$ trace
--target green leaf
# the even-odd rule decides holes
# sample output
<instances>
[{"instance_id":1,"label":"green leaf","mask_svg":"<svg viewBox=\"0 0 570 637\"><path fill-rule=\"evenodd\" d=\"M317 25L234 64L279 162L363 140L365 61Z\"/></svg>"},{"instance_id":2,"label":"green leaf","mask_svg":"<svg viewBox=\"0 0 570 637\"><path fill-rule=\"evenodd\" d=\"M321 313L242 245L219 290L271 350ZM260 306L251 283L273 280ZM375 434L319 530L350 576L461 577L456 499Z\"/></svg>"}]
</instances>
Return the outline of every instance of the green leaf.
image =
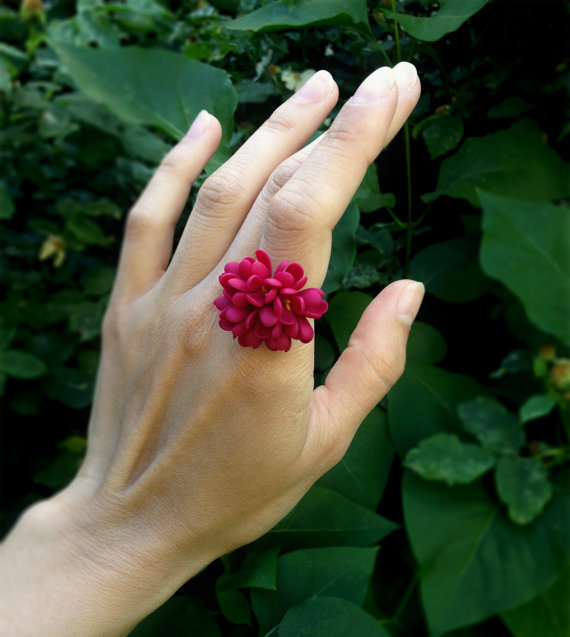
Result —
<instances>
[{"instance_id":1,"label":"green leaf","mask_svg":"<svg viewBox=\"0 0 570 637\"><path fill-rule=\"evenodd\" d=\"M337 290L341 287L344 278L353 266L356 255L355 233L359 223L360 213L357 205L352 201L335 227L332 234L332 242L331 257L326 277L322 288L327 295Z\"/></svg>"},{"instance_id":2,"label":"green leaf","mask_svg":"<svg viewBox=\"0 0 570 637\"><path fill-rule=\"evenodd\" d=\"M268 98L276 94L277 90L273 84L249 80L243 80L236 84L235 87L237 93L239 104L254 103L262 103L266 102Z\"/></svg>"},{"instance_id":3,"label":"green leaf","mask_svg":"<svg viewBox=\"0 0 570 637\"><path fill-rule=\"evenodd\" d=\"M448 33L455 31L469 18L485 6L489 0L438 0L439 9L435 15L430 17L418 17L401 13L397 13L383 9L384 13L388 18L397 20L402 27L413 37L420 40L432 42L438 40Z\"/></svg>"},{"instance_id":4,"label":"green leaf","mask_svg":"<svg viewBox=\"0 0 570 637\"><path fill-rule=\"evenodd\" d=\"M479 207L479 200L476 192L478 188L497 194L534 201L553 200L566 197L570 192L569 169L563 160L543 141L541 132L533 122L526 120L515 123L510 129L493 133L482 137L466 139L457 153L444 159L441 165L436 192L421 196L424 201L429 202L443 195L468 200L474 207Z\"/></svg>"},{"instance_id":5,"label":"green leaf","mask_svg":"<svg viewBox=\"0 0 570 637\"><path fill-rule=\"evenodd\" d=\"M457 147L463 137L464 131L463 123L461 118L457 116L435 116L435 118L422 128L421 133L432 159L436 158L447 153Z\"/></svg>"},{"instance_id":6,"label":"green leaf","mask_svg":"<svg viewBox=\"0 0 570 637\"><path fill-rule=\"evenodd\" d=\"M414 321L409 336L407 346L407 359L416 359L427 364L434 365L441 362L444 358L447 352L447 345L444 338L438 330L429 324L418 321Z\"/></svg>"},{"instance_id":7,"label":"green leaf","mask_svg":"<svg viewBox=\"0 0 570 637\"><path fill-rule=\"evenodd\" d=\"M219 586L223 578L219 578L216 582L216 599L224 617L234 624L250 624L251 616L251 610L249 602L246 596L240 591L232 588L228 589Z\"/></svg>"},{"instance_id":8,"label":"green leaf","mask_svg":"<svg viewBox=\"0 0 570 637\"><path fill-rule=\"evenodd\" d=\"M502 620L515 637L567 637L570 629L570 605L568 601L570 597L569 585L570 579L570 571L566 571L553 585L529 602L523 605L501 614Z\"/></svg>"},{"instance_id":9,"label":"green leaf","mask_svg":"<svg viewBox=\"0 0 570 637\"><path fill-rule=\"evenodd\" d=\"M478 298L491 286L492 281L486 277L482 271L478 261L478 240L474 237L469 236L449 240L444 242L431 245L418 252L411 260L409 276L416 280L422 281L426 287L426 291L443 300L451 302L469 302Z\"/></svg>"},{"instance_id":10,"label":"green leaf","mask_svg":"<svg viewBox=\"0 0 570 637\"><path fill-rule=\"evenodd\" d=\"M437 637L453 629L475 623L530 600L553 584L568 562L570 546L567 521L568 491L561 490L534 524L523 527L512 524L480 481L470 485L450 487L423 480L407 471L403 481L403 503L406 526L414 553L419 563L423 603L432 637Z\"/></svg>"},{"instance_id":11,"label":"green leaf","mask_svg":"<svg viewBox=\"0 0 570 637\"><path fill-rule=\"evenodd\" d=\"M570 234L570 211L565 207L558 207L545 203L522 202L480 191L479 197L483 207L483 238L480 257L483 269L490 276L499 280L520 299L530 320L542 330L559 338L570 346L570 254L568 248L568 238Z\"/></svg>"},{"instance_id":12,"label":"green leaf","mask_svg":"<svg viewBox=\"0 0 570 637\"><path fill-rule=\"evenodd\" d=\"M45 363L35 356L25 351L14 349L0 352L0 370L9 376L21 379L31 379L39 377L45 374L47 370Z\"/></svg>"},{"instance_id":13,"label":"green leaf","mask_svg":"<svg viewBox=\"0 0 570 637\"><path fill-rule=\"evenodd\" d=\"M547 472L538 458L504 457L499 460L495 474L495 481L500 498L508 507L509 517L518 524L525 525L535 519L542 511L552 496L552 486L548 479Z\"/></svg>"},{"instance_id":14,"label":"green leaf","mask_svg":"<svg viewBox=\"0 0 570 637\"><path fill-rule=\"evenodd\" d=\"M498 453L516 454L525 442L525 434L516 417L497 401L488 397L480 396L473 400L461 403L458 407L458 414L462 421L464 430L476 436L483 446Z\"/></svg>"},{"instance_id":15,"label":"green leaf","mask_svg":"<svg viewBox=\"0 0 570 637\"><path fill-rule=\"evenodd\" d=\"M226 73L219 69L187 58L182 55L159 49L145 49L132 46L113 49L97 49L77 48L51 40L50 44L81 91L96 101L102 103L126 122L154 126L177 140L181 139L200 110L205 109L217 117L222 125L223 133L222 142L227 144L233 133L233 116L237 103L237 95Z\"/></svg>"},{"instance_id":16,"label":"green leaf","mask_svg":"<svg viewBox=\"0 0 570 637\"><path fill-rule=\"evenodd\" d=\"M344 289L355 288L363 289L364 288L368 288L380 281L381 276L376 267L367 263L358 263L345 275L342 281L342 286Z\"/></svg>"},{"instance_id":17,"label":"green leaf","mask_svg":"<svg viewBox=\"0 0 570 637\"><path fill-rule=\"evenodd\" d=\"M242 17L223 23L224 27L234 30L250 30L256 32L272 31L322 25L331 26L358 27L366 32L370 31L367 14L366 0L297 0L293 3L288 0L276 0Z\"/></svg>"},{"instance_id":18,"label":"green leaf","mask_svg":"<svg viewBox=\"0 0 570 637\"><path fill-rule=\"evenodd\" d=\"M69 407L79 409L85 408L91 404L94 390L94 379L93 375L79 369L70 368L61 366L55 369L42 383L42 387L45 393L51 398L60 402Z\"/></svg>"},{"instance_id":19,"label":"green leaf","mask_svg":"<svg viewBox=\"0 0 570 637\"><path fill-rule=\"evenodd\" d=\"M163 634L169 637L187 637L191 633L192 637L220 637L221 634L217 624L208 611L199 605L197 601L185 596L180 595L172 598L146 618L130 633L128 637L155 637Z\"/></svg>"},{"instance_id":20,"label":"green leaf","mask_svg":"<svg viewBox=\"0 0 570 637\"><path fill-rule=\"evenodd\" d=\"M287 553L278 559L277 591L271 591L252 589L251 593L252 605L263 630L267 631L279 623L288 610L311 598L320 597L338 597L359 604L363 602L374 566L378 548L329 547L323 548L304 549Z\"/></svg>"},{"instance_id":21,"label":"green leaf","mask_svg":"<svg viewBox=\"0 0 570 637\"><path fill-rule=\"evenodd\" d=\"M335 340L340 351L342 351L347 347L350 336L355 328L363 312L372 300L372 297L362 292L353 292L341 291L334 296L329 302L329 308L325 316L332 330Z\"/></svg>"},{"instance_id":22,"label":"green leaf","mask_svg":"<svg viewBox=\"0 0 570 637\"><path fill-rule=\"evenodd\" d=\"M87 446L87 442L85 438L78 436L71 436L61 442L58 446L62 450L58 456L44 468L41 469L34 474L34 481L39 484L49 487L54 492L62 489L71 482L78 471L85 454Z\"/></svg>"},{"instance_id":23,"label":"green leaf","mask_svg":"<svg viewBox=\"0 0 570 637\"><path fill-rule=\"evenodd\" d=\"M519 117L533 110L533 105L527 101L519 97L510 97L490 109L487 114L490 119L511 118Z\"/></svg>"},{"instance_id":24,"label":"green leaf","mask_svg":"<svg viewBox=\"0 0 570 637\"><path fill-rule=\"evenodd\" d=\"M533 395L522 405L519 411L520 420L524 423L548 415L553 410L557 403L555 398L549 394Z\"/></svg>"},{"instance_id":25,"label":"green leaf","mask_svg":"<svg viewBox=\"0 0 570 637\"><path fill-rule=\"evenodd\" d=\"M84 245L94 245L105 246L109 244L110 240L104 233L101 227L95 222L88 217L77 214L68 219L65 225L67 230L80 242Z\"/></svg>"},{"instance_id":26,"label":"green leaf","mask_svg":"<svg viewBox=\"0 0 570 637\"><path fill-rule=\"evenodd\" d=\"M443 481L449 485L470 483L488 471L495 463L495 457L493 453L476 444L463 443L455 434L440 433L421 442L419 446L409 451L403 464L426 480Z\"/></svg>"},{"instance_id":27,"label":"green leaf","mask_svg":"<svg viewBox=\"0 0 570 637\"><path fill-rule=\"evenodd\" d=\"M286 613L279 627L278 637L390 637L389 633L380 626L377 620L353 603L343 599L331 597L318 597L309 599L300 605L292 608Z\"/></svg>"},{"instance_id":28,"label":"green leaf","mask_svg":"<svg viewBox=\"0 0 570 637\"><path fill-rule=\"evenodd\" d=\"M376 407L370 413L360 426L342 460L318 481L317 485L331 489L362 506L375 510L383 494L392 462L394 450L390 440L385 413Z\"/></svg>"},{"instance_id":29,"label":"green leaf","mask_svg":"<svg viewBox=\"0 0 570 637\"><path fill-rule=\"evenodd\" d=\"M224 574L221 578L225 588L258 588L272 590L276 590L277 586L277 558L279 551L279 547L273 546L257 548L249 551L245 558L241 567L237 573L229 574Z\"/></svg>"},{"instance_id":30,"label":"green leaf","mask_svg":"<svg viewBox=\"0 0 570 637\"><path fill-rule=\"evenodd\" d=\"M388 422L392 439L399 454L403 457L412 448L416 446L423 440L442 431L459 433L459 420L456 413L456 408L459 403L483 393L483 389L475 380L470 377L446 371L413 359L408 361L404 374L390 391L387 398L388 408Z\"/></svg>"},{"instance_id":31,"label":"green leaf","mask_svg":"<svg viewBox=\"0 0 570 637\"><path fill-rule=\"evenodd\" d=\"M16 210L14 202L8 191L4 185L0 181L0 220L8 220L12 218Z\"/></svg>"},{"instance_id":32,"label":"green leaf","mask_svg":"<svg viewBox=\"0 0 570 637\"><path fill-rule=\"evenodd\" d=\"M313 548L327 546L360 546L364 547L373 545L398 528L397 525L368 509L355 503L336 492L319 486L313 486L291 512L261 540L262 545L266 542L277 542L285 551L297 548Z\"/></svg>"}]
</instances>

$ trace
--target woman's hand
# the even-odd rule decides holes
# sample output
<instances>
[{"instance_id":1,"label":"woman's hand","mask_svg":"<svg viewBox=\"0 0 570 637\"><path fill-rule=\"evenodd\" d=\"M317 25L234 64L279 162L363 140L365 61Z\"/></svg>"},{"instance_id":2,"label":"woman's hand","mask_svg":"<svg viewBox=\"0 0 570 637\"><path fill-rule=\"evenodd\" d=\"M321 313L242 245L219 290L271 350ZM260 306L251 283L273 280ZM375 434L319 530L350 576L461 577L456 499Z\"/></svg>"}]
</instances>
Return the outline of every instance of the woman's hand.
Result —
<instances>
[{"instance_id":1,"label":"woman's hand","mask_svg":"<svg viewBox=\"0 0 570 637\"><path fill-rule=\"evenodd\" d=\"M42 527L54 546L73 547L65 581L58 584L67 597L71 616L53 601L42 635L66 634L99 636L124 633L168 598L182 584L215 558L262 535L284 517L318 478L341 459L361 421L393 385L403 371L407 335L422 298L422 285L402 280L387 287L368 307L345 350L321 387L313 390L313 343L294 342L288 353L242 347L218 326L218 312L212 302L222 293L218 279L225 264L265 250L275 265L286 259L303 265L310 287L320 287L327 271L333 229L359 185L369 164L400 128L418 100L420 88L414 67L404 62L393 69L381 68L367 78L341 111L328 131L308 147L302 148L335 105L339 92L331 76L322 70L272 115L232 158L204 182L174 256L173 232L191 187L216 149L222 134L218 121L206 112L199 116L185 138L168 154L129 215L117 279L104 323L102 356L89 430L87 455L80 472L67 489L24 515L19 538L33 535ZM40 595L48 579L40 578L29 596ZM12 589L23 584L16 576Z\"/></svg>"}]
</instances>

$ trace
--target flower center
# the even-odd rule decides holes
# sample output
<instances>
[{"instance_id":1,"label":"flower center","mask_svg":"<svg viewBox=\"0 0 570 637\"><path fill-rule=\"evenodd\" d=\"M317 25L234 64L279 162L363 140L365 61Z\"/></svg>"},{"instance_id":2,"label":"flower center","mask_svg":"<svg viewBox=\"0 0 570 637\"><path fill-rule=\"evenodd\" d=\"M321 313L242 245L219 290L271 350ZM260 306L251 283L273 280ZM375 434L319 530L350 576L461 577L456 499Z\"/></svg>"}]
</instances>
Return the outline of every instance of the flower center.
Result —
<instances>
[{"instance_id":1,"label":"flower center","mask_svg":"<svg viewBox=\"0 0 570 637\"><path fill-rule=\"evenodd\" d=\"M291 310L290 303L290 299L286 298L285 300L284 298L284 305L287 311L289 311Z\"/></svg>"}]
</instances>

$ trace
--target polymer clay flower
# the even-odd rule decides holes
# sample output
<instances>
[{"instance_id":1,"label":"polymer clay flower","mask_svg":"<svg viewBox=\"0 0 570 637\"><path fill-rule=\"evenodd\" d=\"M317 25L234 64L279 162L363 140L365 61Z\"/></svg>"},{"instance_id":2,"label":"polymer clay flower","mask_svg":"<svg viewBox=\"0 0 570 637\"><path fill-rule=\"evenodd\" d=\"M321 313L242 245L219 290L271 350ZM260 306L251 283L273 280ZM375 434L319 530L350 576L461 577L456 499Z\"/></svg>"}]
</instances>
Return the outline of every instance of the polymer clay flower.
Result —
<instances>
[{"instance_id":1,"label":"polymer clay flower","mask_svg":"<svg viewBox=\"0 0 570 637\"><path fill-rule=\"evenodd\" d=\"M319 318L326 312L328 305L323 299L324 293L321 289L313 288L302 289L307 281L303 268L297 263L283 261L272 273L272 264L269 256L263 249L255 252L257 259L246 257L240 262L230 262L225 265L224 272L219 278L224 293L213 302L220 312L219 324L222 329L230 331L242 346L257 348L264 342L269 349L286 351L290 350L292 338L307 344L313 339L314 331L307 318Z\"/></svg>"}]
</instances>

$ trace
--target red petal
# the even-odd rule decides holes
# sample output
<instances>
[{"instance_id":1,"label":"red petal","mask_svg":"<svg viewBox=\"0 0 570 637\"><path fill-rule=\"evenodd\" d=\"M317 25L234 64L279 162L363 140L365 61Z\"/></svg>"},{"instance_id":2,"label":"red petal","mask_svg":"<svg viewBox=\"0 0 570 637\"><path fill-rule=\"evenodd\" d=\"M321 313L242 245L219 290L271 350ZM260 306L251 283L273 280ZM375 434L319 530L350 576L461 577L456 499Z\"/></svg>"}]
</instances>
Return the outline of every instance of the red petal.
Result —
<instances>
[{"instance_id":1,"label":"red petal","mask_svg":"<svg viewBox=\"0 0 570 637\"><path fill-rule=\"evenodd\" d=\"M262 307L265 303L265 298L262 292L255 292L250 294L247 294L246 298L251 305L258 307Z\"/></svg>"},{"instance_id":2,"label":"red petal","mask_svg":"<svg viewBox=\"0 0 570 637\"><path fill-rule=\"evenodd\" d=\"M277 268L276 267L275 273L281 272L285 270L289 265L290 262L286 260L286 261L281 262Z\"/></svg>"},{"instance_id":3,"label":"red petal","mask_svg":"<svg viewBox=\"0 0 570 637\"><path fill-rule=\"evenodd\" d=\"M294 278L296 280L298 280L302 278L304 274L304 271L301 265L297 263L291 263L286 269L286 271L290 273Z\"/></svg>"},{"instance_id":4,"label":"red petal","mask_svg":"<svg viewBox=\"0 0 570 637\"><path fill-rule=\"evenodd\" d=\"M299 317L298 320L299 327L299 331L298 338L301 342L306 343L310 342L312 339L314 334L313 329L307 320L303 317Z\"/></svg>"},{"instance_id":5,"label":"red petal","mask_svg":"<svg viewBox=\"0 0 570 637\"><path fill-rule=\"evenodd\" d=\"M265 296L265 303L269 304L273 302L276 297L278 292L276 288L271 288Z\"/></svg>"},{"instance_id":6,"label":"red petal","mask_svg":"<svg viewBox=\"0 0 570 637\"><path fill-rule=\"evenodd\" d=\"M274 325L277 321L277 316L274 311L272 307L265 305L259 312L259 316L261 321L265 326L270 327Z\"/></svg>"},{"instance_id":7,"label":"red petal","mask_svg":"<svg viewBox=\"0 0 570 637\"><path fill-rule=\"evenodd\" d=\"M277 338L280 337L283 331L282 325L278 322L271 328L271 332L270 336L273 338Z\"/></svg>"},{"instance_id":8,"label":"red petal","mask_svg":"<svg viewBox=\"0 0 570 637\"><path fill-rule=\"evenodd\" d=\"M275 279L279 280L284 288L292 287L294 282L294 277L290 273L286 272L275 272Z\"/></svg>"},{"instance_id":9,"label":"red petal","mask_svg":"<svg viewBox=\"0 0 570 637\"><path fill-rule=\"evenodd\" d=\"M293 323L293 324L284 326L284 330L285 334L291 338L298 338L299 328L297 320Z\"/></svg>"},{"instance_id":10,"label":"red petal","mask_svg":"<svg viewBox=\"0 0 570 637\"><path fill-rule=\"evenodd\" d=\"M291 325L295 323L296 322L296 318L294 314L289 310L285 310L279 317L279 322L285 325Z\"/></svg>"},{"instance_id":11,"label":"red petal","mask_svg":"<svg viewBox=\"0 0 570 637\"><path fill-rule=\"evenodd\" d=\"M289 351L291 344L291 339L285 334L283 334L273 340L277 350Z\"/></svg>"},{"instance_id":12,"label":"red petal","mask_svg":"<svg viewBox=\"0 0 570 637\"><path fill-rule=\"evenodd\" d=\"M251 268L252 262L247 259L249 258L245 258L240 262L239 267L239 274L241 278L245 280L250 276L251 272Z\"/></svg>"},{"instance_id":13,"label":"red petal","mask_svg":"<svg viewBox=\"0 0 570 637\"><path fill-rule=\"evenodd\" d=\"M261 287L262 283L262 281L260 277L256 275L252 275L247 279L246 283L248 292L254 292L258 291Z\"/></svg>"},{"instance_id":14,"label":"red petal","mask_svg":"<svg viewBox=\"0 0 570 637\"><path fill-rule=\"evenodd\" d=\"M229 279L227 283L228 286L242 292L246 292L247 291L246 282L239 278L235 276L232 277L234 278Z\"/></svg>"},{"instance_id":15,"label":"red petal","mask_svg":"<svg viewBox=\"0 0 570 637\"><path fill-rule=\"evenodd\" d=\"M237 323L245 320L249 313L249 310L245 308L231 307L225 310L225 319L234 323Z\"/></svg>"},{"instance_id":16,"label":"red petal","mask_svg":"<svg viewBox=\"0 0 570 637\"><path fill-rule=\"evenodd\" d=\"M279 296L277 296L274 301L273 304L273 308L275 313L278 317L282 314L284 309L283 306L282 302Z\"/></svg>"},{"instance_id":17,"label":"red petal","mask_svg":"<svg viewBox=\"0 0 570 637\"><path fill-rule=\"evenodd\" d=\"M296 295L291 297L290 301L291 309L296 313L302 315L305 313L305 302L303 298Z\"/></svg>"},{"instance_id":18,"label":"red petal","mask_svg":"<svg viewBox=\"0 0 570 637\"><path fill-rule=\"evenodd\" d=\"M251 274L259 276L262 279L266 278L272 274L268 269L263 263L257 261L252 264L251 269Z\"/></svg>"},{"instance_id":19,"label":"red petal","mask_svg":"<svg viewBox=\"0 0 570 637\"><path fill-rule=\"evenodd\" d=\"M245 325L245 321L242 321L242 322L235 324L231 331L234 337L235 338L239 336L247 331L247 329Z\"/></svg>"},{"instance_id":20,"label":"red petal","mask_svg":"<svg viewBox=\"0 0 570 637\"><path fill-rule=\"evenodd\" d=\"M239 263L235 262L228 262L224 267L225 274L226 273L232 273L237 274L239 271Z\"/></svg>"},{"instance_id":21,"label":"red petal","mask_svg":"<svg viewBox=\"0 0 570 637\"><path fill-rule=\"evenodd\" d=\"M240 308L244 308L248 307L249 303L248 299L246 294L242 292L235 292L231 298L231 302L235 307Z\"/></svg>"},{"instance_id":22,"label":"red petal","mask_svg":"<svg viewBox=\"0 0 570 637\"><path fill-rule=\"evenodd\" d=\"M257 321L253 329L253 333L259 338L264 339L271 337L272 329L274 328L267 327L263 325L260 321Z\"/></svg>"},{"instance_id":23,"label":"red petal","mask_svg":"<svg viewBox=\"0 0 570 637\"><path fill-rule=\"evenodd\" d=\"M296 282L294 286L296 290L300 290L307 282L307 276L304 276Z\"/></svg>"},{"instance_id":24,"label":"red petal","mask_svg":"<svg viewBox=\"0 0 570 637\"><path fill-rule=\"evenodd\" d=\"M269 273L271 274L272 270L272 265L271 260L268 254L263 250L257 250L255 254L259 262L260 262L267 267Z\"/></svg>"},{"instance_id":25,"label":"red petal","mask_svg":"<svg viewBox=\"0 0 570 637\"><path fill-rule=\"evenodd\" d=\"M222 296L215 299L214 304L218 310L222 311L224 309L231 306L232 302L228 300L225 296Z\"/></svg>"},{"instance_id":26,"label":"red petal","mask_svg":"<svg viewBox=\"0 0 570 637\"><path fill-rule=\"evenodd\" d=\"M221 328L227 331L232 331L234 324L228 321L224 318L220 316L219 324Z\"/></svg>"},{"instance_id":27,"label":"red petal","mask_svg":"<svg viewBox=\"0 0 570 637\"><path fill-rule=\"evenodd\" d=\"M267 286L268 287L273 287L280 288L282 287L282 283L277 279L273 278L267 278L263 280L263 285Z\"/></svg>"},{"instance_id":28,"label":"red petal","mask_svg":"<svg viewBox=\"0 0 570 637\"><path fill-rule=\"evenodd\" d=\"M295 295L297 294L297 290L295 288L287 287L279 290L280 294L283 295L290 296Z\"/></svg>"},{"instance_id":29,"label":"red petal","mask_svg":"<svg viewBox=\"0 0 570 637\"><path fill-rule=\"evenodd\" d=\"M246 347L251 346L249 347L257 348L263 341L250 331L248 331L238 337L238 341L242 346Z\"/></svg>"},{"instance_id":30,"label":"red petal","mask_svg":"<svg viewBox=\"0 0 570 637\"><path fill-rule=\"evenodd\" d=\"M245 324L246 322L246 329L251 330L257 320L258 316L258 310L256 309L257 310L252 310L251 312L246 319Z\"/></svg>"}]
</instances>

